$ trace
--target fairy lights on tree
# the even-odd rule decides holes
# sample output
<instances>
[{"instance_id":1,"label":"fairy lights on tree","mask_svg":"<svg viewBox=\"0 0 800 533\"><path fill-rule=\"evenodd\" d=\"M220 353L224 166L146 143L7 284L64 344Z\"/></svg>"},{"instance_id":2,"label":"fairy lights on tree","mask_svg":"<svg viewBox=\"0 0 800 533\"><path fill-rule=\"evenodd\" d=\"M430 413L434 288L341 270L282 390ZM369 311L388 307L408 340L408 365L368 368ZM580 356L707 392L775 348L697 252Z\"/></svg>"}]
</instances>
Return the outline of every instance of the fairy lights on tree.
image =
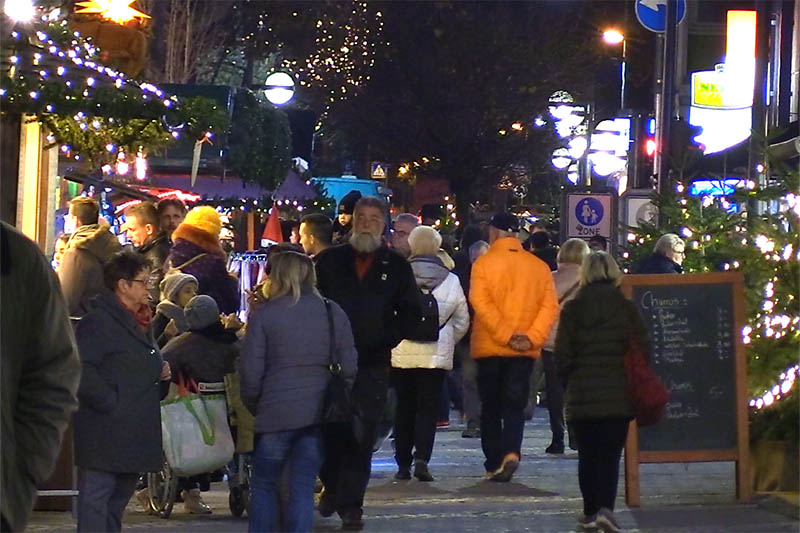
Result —
<instances>
[{"instance_id":1,"label":"fairy lights on tree","mask_svg":"<svg viewBox=\"0 0 800 533\"><path fill-rule=\"evenodd\" d=\"M741 333L749 358L749 406L756 411L773 407L792 394L796 400L795 382L798 374L798 354L800 350L800 253L798 249L800 217L800 175L797 170L774 166L768 184L760 187L756 182L743 180L741 187L728 196L691 196L686 185L678 183L673 193L655 199L666 222L661 229L645 223L638 228L630 228L627 237L628 245L621 255L626 271L651 252L653 246L660 235L669 232L679 234L686 242L685 271L692 272L737 271L744 273L747 288L746 297L747 322ZM763 215L752 215L741 208L749 203L758 202L763 206Z\"/></svg>"}]
</instances>

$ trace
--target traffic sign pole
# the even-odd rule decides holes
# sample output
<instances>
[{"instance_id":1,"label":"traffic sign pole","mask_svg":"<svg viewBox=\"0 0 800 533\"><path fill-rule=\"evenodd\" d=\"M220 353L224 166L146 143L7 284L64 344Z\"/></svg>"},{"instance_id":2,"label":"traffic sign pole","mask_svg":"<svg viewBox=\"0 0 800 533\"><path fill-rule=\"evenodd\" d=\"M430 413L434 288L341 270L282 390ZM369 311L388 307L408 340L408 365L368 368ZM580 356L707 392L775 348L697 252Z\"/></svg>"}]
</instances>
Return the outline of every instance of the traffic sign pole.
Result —
<instances>
[{"instance_id":1,"label":"traffic sign pole","mask_svg":"<svg viewBox=\"0 0 800 533\"><path fill-rule=\"evenodd\" d=\"M660 143L658 147L661 153L658 172L659 193L663 195L672 187L669 173L671 162L669 150L670 144L670 128L673 115L675 88L674 89L677 43L677 0L666 0L666 17L664 47L664 53L660 123L658 123ZM660 219L664 216L660 213Z\"/></svg>"}]
</instances>

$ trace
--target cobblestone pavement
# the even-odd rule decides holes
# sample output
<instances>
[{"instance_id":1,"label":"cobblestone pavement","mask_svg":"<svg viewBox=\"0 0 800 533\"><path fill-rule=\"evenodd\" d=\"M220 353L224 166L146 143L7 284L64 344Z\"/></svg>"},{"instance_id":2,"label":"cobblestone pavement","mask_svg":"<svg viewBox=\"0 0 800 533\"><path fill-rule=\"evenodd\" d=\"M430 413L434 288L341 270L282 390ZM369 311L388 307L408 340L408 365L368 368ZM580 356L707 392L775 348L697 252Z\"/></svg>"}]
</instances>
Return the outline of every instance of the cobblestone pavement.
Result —
<instances>
[{"instance_id":1,"label":"cobblestone pavement","mask_svg":"<svg viewBox=\"0 0 800 533\"><path fill-rule=\"evenodd\" d=\"M492 531L573 532L582 507L577 478L577 453L569 451L563 456L549 456L543 452L550 439L546 411L538 409L535 419L527 424L521 465L511 484L498 484L484 481L483 458L479 439L461 439L461 425L438 431L430 469L437 481L431 483L392 480L395 470L390 443L386 442L373 459L373 472L365 506L366 532L483 532ZM640 466L642 506L635 510L624 504L624 481L621 476L617 510L621 522L626 531L662 533L683 532L798 532L800 527L798 520L766 510L757 504L739 505L734 502L734 463L693 463L689 464L653 464ZM242 532L247 530L246 518L233 518L228 509L226 485L217 482L203 498L215 509L211 516L188 515L178 503L168 521L146 515L131 502L123 522L125 530L215 532ZM28 531L74 531L75 522L69 513L35 512ZM339 531L340 521L334 517L326 519L317 516L314 531Z\"/></svg>"}]
</instances>

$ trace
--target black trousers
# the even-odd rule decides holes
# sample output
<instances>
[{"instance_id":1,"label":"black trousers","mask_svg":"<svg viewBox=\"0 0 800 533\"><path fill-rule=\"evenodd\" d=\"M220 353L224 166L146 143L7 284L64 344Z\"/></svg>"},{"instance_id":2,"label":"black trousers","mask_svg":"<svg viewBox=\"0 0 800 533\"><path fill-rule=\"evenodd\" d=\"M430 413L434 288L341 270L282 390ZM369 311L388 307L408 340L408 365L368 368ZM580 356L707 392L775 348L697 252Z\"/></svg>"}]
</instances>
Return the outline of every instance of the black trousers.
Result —
<instances>
[{"instance_id":1,"label":"black trousers","mask_svg":"<svg viewBox=\"0 0 800 533\"><path fill-rule=\"evenodd\" d=\"M477 359L478 367L477 383L481 402L481 438L483 451L486 458L484 465L487 472L493 472L499 468L505 455L509 453L520 455L524 426L524 410L528 399L530 384L530 377L534 360L528 357L489 357Z\"/></svg>"},{"instance_id":2,"label":"black trousers","mask_svg":"<svg viewBox=\"0 0 800 533\"><path fill-rule=\"evenodd\" d=\"M325 444L325 459L321 468L320 477L327 493L331 494L339 513L361 509L371 472L372 446L377 436L377 429L385 407L389 382L389 364L381 365L359 366L352 396L354 402L361 413L365 435L363 446L355 446L350 439L342 440L327 438Z\"/></svg>"},{"instance_id":3,"label":"black trousers","mask_svg":"<svg viewBox=\"0 0 800 533\"><path fill-rule=\"evenodd\" d=\"M579 457L578 469L579 483L584 502L584 514L588 516L597 513L601 507L613 510L617 492L620 459L627 435L630 420L625 418L571 420L571 424L577 441Z\"/></svg>"},{"instance_id":4,"label":"black trousers","mask_svg":"<svg viewBox=\"0 0 800 533\"><path fill-rule=\"evenodd\" d=\"M468 335L456 345L455 353L455 357L461 359L461 370L463 401L463 405L464 413L468 427L477 427L480 423L480 416L481 408L479 395L477 387L477 362L470 356L470 348L469 337Z\"/></svg>"},{"instance_id":5,"label":"black trousers","mask_svg":"<svg viewBox=\"0 0 800 533\"><path fill-rule=\"evenodd\" d=\"M441 369L429 369L416 368L412 369L392 369L397 396L397 406L395 420L395 442L396 448L395 459L399 468L409 468L413 460L430 461L435 438L437 418L437 406L446 372Z\"/></svg>"},{"instance_id":6,"label":"black trousers","mask_svg":"<svg viewBox=\"0 0 800 533\"><path fill-rule=\"evenodd\" d=\"M555 359L553 352L542 350L542 359L546 383L546 395L548 407L550 424L553 442L563 444L564 440L565 427L564 418L563 389L557 374Z\"/></svg>"}]
</instances>

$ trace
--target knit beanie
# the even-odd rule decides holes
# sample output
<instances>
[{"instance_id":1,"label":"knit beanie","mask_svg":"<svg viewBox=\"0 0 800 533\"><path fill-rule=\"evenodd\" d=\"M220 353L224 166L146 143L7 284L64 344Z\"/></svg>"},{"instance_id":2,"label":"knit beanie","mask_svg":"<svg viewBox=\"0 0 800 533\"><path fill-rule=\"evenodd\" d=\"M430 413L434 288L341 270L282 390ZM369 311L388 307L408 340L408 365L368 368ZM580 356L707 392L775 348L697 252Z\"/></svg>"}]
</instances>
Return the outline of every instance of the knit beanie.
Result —
<instances>
[{"instance_id":1,"label":"knit beanie","mask_svg":"<svg viewBox=\"0 0 800 533\"><path fill-rule=\"evenodd\" d=\"M219 238L222 226L220 218L216 210L209 206L202 206L194 208L188 212L182 224L190 225L208 233L214 237Z\"/></svg>"},{"instance_id":2,"label":"knit beanie","mask_svg":"<svg viewBox=\"0 0 800 533\"><path fill-rule=\"evenodd\" d=\"M198 280L192 275L179 272L174 272L165 276L160 283L160 289L164 299L177 303L174 301L182 287L188 283L193 283L199 287Z\"/></svg>"},{"instance_id":3,"label":"knit beanie","mask_svg":"<svg viewBox=\"0 0 800 533\"><path fill-rule=\"evenodd\" d=\"M207 295L199 295L194 297L189 301L184 309L185 317L190 331L203 329L219 321L219 309L215 300L211 297Z\"/></svg>"},{"instance_id":4,"label":"knit beanie","mask_svg":"<svg viewBox=\"0 0 800 533\"><path fill-rule=\"evenodd\" d=\"M344 196L340 202L338 212L340 214L353 214L354 212L355 205L362 196L360 192L356 190L352 190Z\"/></svg>"}]
</instances>

